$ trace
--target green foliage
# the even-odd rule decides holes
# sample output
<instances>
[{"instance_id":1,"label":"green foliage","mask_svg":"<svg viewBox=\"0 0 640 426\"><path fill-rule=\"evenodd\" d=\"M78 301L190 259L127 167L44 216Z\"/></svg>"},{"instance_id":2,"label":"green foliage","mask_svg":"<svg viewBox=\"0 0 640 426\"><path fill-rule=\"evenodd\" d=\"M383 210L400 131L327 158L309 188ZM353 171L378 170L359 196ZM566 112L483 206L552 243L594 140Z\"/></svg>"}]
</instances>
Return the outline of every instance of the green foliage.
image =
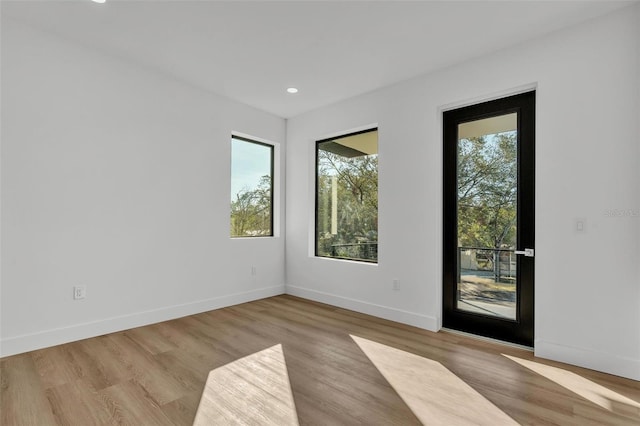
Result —
<instances>
[{"instance_id":1,"label":"green foliage","mask_svg":"<svg viewBox=\"0 0 640 426\"><path fill-rule=\"evenodd\" d=\"M377 154L348 158L326 151L318 150L317 241L318 254L326 256L334 256L377 260L378 211L378 159ZM334 201L336 205L337 216L333 219Z\"/></svg>"},{"instance_id":2,"label":"green foliage","mask_svg":"<svg viewBox=\"0 0 640 426\"><path fill-rule=\"evenodd\" d=\"M272 185L271 176L266 175L261 178L257 187L252 190L245 188L236 194L236 199L231 202L231 237L256 236L267 236L272 235L272 224L271 191Z\"/></svg>"},{"instance_id":3,"label":"green foliage","mask_svg":"<svg viewBox=\"0 0 640 426\"><path fill-rule=\"evenodd\" d=\"M460 246L498 248L515 246L516 240L517 165L517 147L516 132L507 132L499 134L460 140L458 147L458 237Z\"/></svg>"}]
</instances>

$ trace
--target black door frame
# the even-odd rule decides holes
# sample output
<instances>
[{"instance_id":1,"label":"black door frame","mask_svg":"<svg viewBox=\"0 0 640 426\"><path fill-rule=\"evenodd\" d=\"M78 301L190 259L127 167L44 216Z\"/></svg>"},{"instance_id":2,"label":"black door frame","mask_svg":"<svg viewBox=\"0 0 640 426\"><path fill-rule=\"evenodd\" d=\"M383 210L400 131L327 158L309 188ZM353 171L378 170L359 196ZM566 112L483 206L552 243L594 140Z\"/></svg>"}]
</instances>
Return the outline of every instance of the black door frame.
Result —
<instances>
[{"instance_id":1,"label":"black door frame","mask_svg":"<svg viewBox=\"0 0 640 426\"><path fill-rule=\"evenodd\" d=\"M517 256L517 304L515 320L502 319L456 309L457 275L457 160L458 124L515 112L518 112L517 156L518 160L517 239L517 250L535 247L535 90L519 94L443 112L443 323L444 327L527 346L533 348L534 327L534 257Z\"/></svg>"}]
</instances>

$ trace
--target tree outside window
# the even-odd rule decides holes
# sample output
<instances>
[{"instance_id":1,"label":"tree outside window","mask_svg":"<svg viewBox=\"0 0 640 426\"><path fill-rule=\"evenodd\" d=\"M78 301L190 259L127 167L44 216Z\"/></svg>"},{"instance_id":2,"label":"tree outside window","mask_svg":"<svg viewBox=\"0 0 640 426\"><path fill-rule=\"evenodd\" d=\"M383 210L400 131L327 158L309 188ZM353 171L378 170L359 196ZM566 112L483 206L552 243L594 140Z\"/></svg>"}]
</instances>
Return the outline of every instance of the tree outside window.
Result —
<instances>
[{"instance_id":1,"label":"tree outside window","mask_svg":"<svg viewBox=\"0 0 640 426\"><path fill-rule=\"evenodd\" d=\"M316 243L316 256L372 262L377 262L378 258L378 146L377 129L317 142Z\"/></svg>"},{"instance_id":2,"label":"tree outside window","mask_svg":"<svg viewBox=\"0 0 640 426\"><path fill-rule=\"evenodd\" d=\"M273 236L273 164L274 146L238 137L232 136L231 189L231 237L256 237Z\"/></svg>"}]
</instances>

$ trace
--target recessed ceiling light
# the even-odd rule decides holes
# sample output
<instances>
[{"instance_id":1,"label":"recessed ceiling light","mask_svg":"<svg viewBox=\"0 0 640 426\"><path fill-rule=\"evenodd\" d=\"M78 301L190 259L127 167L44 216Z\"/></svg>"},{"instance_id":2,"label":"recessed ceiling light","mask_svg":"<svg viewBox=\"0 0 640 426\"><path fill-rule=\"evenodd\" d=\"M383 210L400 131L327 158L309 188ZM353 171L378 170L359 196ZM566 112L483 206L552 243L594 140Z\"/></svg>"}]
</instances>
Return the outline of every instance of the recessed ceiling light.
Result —
<instances>
[{"instance_id":1,"label":"recessed ceiling light","mask_svg":"<svg viewBox=\"0 0 640 426\"><path fill-rule=\"evenodd\" d=\"M294 87L289 87L288 89L287 87L287 92L293 94L294 94L298 92L298 89Z\"/></svg>"},{"instance_id":2,"label":"recessed ceiling light","mask_svg":"<svg viewBox=\"0 0 640 426\"><path fill-rule=\"evenodd\" d=\"M100 3L101 4L106 2L106 0L91 0L96 3Z\"/></svg>"}]
</instances>

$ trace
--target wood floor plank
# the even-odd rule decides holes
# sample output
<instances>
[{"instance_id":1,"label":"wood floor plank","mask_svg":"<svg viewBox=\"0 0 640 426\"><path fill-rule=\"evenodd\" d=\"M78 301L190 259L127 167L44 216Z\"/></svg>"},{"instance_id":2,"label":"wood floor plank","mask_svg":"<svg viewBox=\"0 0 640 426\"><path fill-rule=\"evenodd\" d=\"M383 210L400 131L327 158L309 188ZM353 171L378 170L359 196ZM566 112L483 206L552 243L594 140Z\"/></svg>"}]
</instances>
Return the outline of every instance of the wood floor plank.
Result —
<instances>
[{"instance_id":1,"label":"wood floor plank","mask_svg":"<svg viewBox=\"0 0 640 426\"><path fill-rule=\"evenodd\" d=\"M78 379L77 371L74 367L69 354L66 350L66 346L63 345L32 352L32 357L38 373L41 379L44 389L65 384L70 383Z\"/></svg>"},{"instance_id":2,"label":"wood floor plank","mask_svg":"<svg viewBox=\"0 0 640 426\"><path fill-rule=\"evenodd\" d=\"M57 423L47 399L39 376L30 354L23 354L5 358L0 361L0 425L28 425L39 426L56 425Z\"/></svg>"},{"instance_id":3,"label":"wood floor plank","mask_svg":"<svg viewBox=\"0 0 640 426\"><path fill-rule=\"evenodd\" d=\"M421 363L441 366L442 373L436 381L455 389L447 380L462 382L521 425L593 426L598 425L624 426L640 424L640 383L594 371L537 358L529 351L446 332L435 333L292 296L284 295L251 302L135 329L49 348L0 360L2 387L0 423L5 425L191 425L195 418L209 372L220 368L234 372L223 379L227 389L226 404L237 405L249 383L245 378L255 366L238 367L236 361L277 345L281 347L288 374L298 422L302 425L328 424L405 425L421 424L412 409L355 342L353 337L367 340ZM456 411L454 394L440 401L430 401L439 393L434 391L420 401L445 405ZM451 413L453 418L473 419L474 413L461 400L458 413ZM270 380L257 380L267 396Z\"/></svg>"},{"instance_id":4,"label":"wood floor plank","mask_svg":"<svg viewBox=\"0 0 640 426\"><path fill-rule=\"evenodd\" d=\"M232 360L227 358L225 362L221 361L219 357L213 355L208 359L192 352L187 352L171 351L165 353L159 354L154 357L155 361L161 366L179 382L183 388L188 390L187 393L194 391L201 391L207 376L211 370Z\"/></svg>"},{"instance_id":5,"label":"wood floor plank","mask_svg":"<svg viewBox=\"0 0 640 426\"><path fill-rule=\"evenodd\" d=\"M194 421L201 397L203 388L198 391L189 393L181 398L164 405L161 408L162 412L177 426L192 426Z\"/></svg>"},{"instance_id":6,"label":"wood floor plank","mask_svg":"<svg viewBox=\"0 0 640 426\"><path fill-rule=\"evenodd\" d=\"M108 424L110 420L110 414L108 409L97 392L83 379L79 379L72 382L50 388L46 392L47 397L58 425L73 425L78 423L78 419L82 419L85 425L95 425Z\"/></svg>"},{"instance_id":7,"label":"wood floor plank","mask_svg":"<svg viewBox=\"0 0 640 426\"><path fill-rule=\"evenodd\" d=\"M66 369L73 371L77 379L85 379L93 388L97 390L105 388L119 382L121 378L129 375L124 366L117 367L113 367L115 364L108 353L103 353L105 349L101 339L105 338L101 336L93 339L88 339L64 345L59 346L59 349L65 353L65 358L61 361ZM107 366L103 365L106 361Z\"/></svg>"},{"instance_id":8,"label":"wood floor plank","mask_svg":"<svg viewBox=\"0 0 640 426\"><path fill-rule=\"evenodd\" d=\"M132 374L132 382L140 386L154 402L160 406L172 401L180 398L189 391L188 387L183 386L182 382L178 380L172 375L151 355L127 335L124 333L116 333L108 337L118 349L122 362Z\"/></svg>"},{"instance_id":9,"label":"wood floor plank","mask_svg":"<svg viewBox=\"0 0 640 426\"><path fill-rule=\"evenodd\" d=\"M127 330L124 334L128 336L148 352L153 355L169 351L177 348L177 345L166 338L161 332L162 327L157 325L151 325L146 327L141 327L129 330Z\"/></svg>"},{"instance_id":10,"label":"wood floor plank","mask_svg":"<svg viewBox=\"0 0 640 426\"><path fill-rule=\"evenodd\" d=\"M100 391L101 398L108 410L110 414L109 424L127 425L134 426L141 425L170 426L174 423L164 414L160 408L146 392L137 384L133 381L129 380L107 388Z\"/></svg>"}]
</instances>

